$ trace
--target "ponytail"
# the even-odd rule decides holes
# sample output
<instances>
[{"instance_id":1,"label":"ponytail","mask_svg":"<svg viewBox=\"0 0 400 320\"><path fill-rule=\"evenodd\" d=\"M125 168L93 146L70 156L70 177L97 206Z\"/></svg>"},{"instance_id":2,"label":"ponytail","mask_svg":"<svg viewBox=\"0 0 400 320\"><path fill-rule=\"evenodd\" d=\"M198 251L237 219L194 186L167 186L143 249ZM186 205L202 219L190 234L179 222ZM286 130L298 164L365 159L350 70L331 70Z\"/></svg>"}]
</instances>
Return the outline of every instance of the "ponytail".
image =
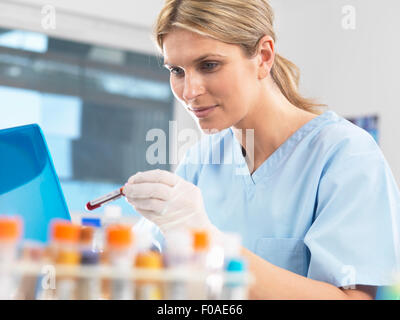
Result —
<instances>
[{"instance_id":1,"label":"ponytail","mask_svg":"<svg viewBox=\"0 0 400 320\"><path fill-rule=\"evenodd\" d=\"M327 106L316 102L312 99L303 97L298 91L300 75L300 70L295 64L283 57L278 54L275 54L275 59L274 64L271 70L271 75L274 81L282 93L286 98L289 102L297 107L302 109L313 113L320 114L321 112L318 107Z\"/></svg>"}]
</instances>

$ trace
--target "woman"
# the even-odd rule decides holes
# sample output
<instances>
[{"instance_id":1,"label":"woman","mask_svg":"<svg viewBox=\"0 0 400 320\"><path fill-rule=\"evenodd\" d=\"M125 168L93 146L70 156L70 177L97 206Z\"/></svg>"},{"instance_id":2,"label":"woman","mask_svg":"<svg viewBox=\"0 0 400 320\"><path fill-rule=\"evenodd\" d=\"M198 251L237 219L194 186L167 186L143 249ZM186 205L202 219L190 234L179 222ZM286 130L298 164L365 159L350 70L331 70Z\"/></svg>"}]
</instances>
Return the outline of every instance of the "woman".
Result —
<instances>
[{"instance_id":1,"label":"woman","mask_svg":"<svg viewBox=\"0 0 400 320\"><path fill-rule=\"evenodd\" d=\"M398 189L390 170L380 150L370 135L331 111L318 112L319 105L301 96L298 91L298 74L296 66L276 53L272 10L266 0L168 0L159 15L155 29L155 35L166 66L170 71L170 84L175 97L196 117L202 130L213 134L189 150L175 174L159 170L138 173L130 178L125 187L126 198L143 216L156 223L164 234L183 227L205 227L217 238L227 231L239 232L243 239L243 253L256 280L250 291L250 299L373 299L377 286L392 284L392 276L396 266L396 240L400 201ZM213 161L215 155L221 156L219 164Z\"/></svg>"}]
</instances>

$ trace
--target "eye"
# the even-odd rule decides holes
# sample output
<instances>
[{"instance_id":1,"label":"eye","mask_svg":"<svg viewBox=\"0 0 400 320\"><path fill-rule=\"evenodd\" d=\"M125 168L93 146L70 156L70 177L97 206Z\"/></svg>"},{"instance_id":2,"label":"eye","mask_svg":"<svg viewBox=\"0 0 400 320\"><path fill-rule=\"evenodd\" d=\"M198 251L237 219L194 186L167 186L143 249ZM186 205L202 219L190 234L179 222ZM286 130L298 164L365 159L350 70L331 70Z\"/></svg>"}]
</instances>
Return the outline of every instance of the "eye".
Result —
<instances>
[{"instance_id":1,"label":"eye","mask_svg":"<svg viewBox=\"0 0 400 320\"><path fill-rule=\"evenodd\" d=\"M201 68L206 71L211 71L213 70L219 65L218 62L213 62L205 61L207 62L202 63Z\"/></svg>"},{"instance_id":2,"label":"eye","mask_svg":"<svg viewBox=\"0 0 400 320\"><path fill-rule=\"evenodd\" d=\"M177 76L182 76L184 73L183 69L182 69L178 67L172 67L169 69L171 73Z\"/></svg>"}]
</instances>

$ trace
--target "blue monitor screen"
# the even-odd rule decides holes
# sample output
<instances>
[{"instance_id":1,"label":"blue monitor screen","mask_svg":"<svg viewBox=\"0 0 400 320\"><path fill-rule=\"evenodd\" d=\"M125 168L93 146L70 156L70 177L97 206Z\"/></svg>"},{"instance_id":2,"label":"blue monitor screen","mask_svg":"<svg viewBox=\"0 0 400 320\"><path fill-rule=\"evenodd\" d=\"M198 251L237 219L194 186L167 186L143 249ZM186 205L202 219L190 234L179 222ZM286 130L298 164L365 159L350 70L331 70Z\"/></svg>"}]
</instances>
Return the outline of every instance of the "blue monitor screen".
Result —
<instances>
[{"instance_id":1,"label":"blue monitor screen","mask_svg":"<svg viewBox=\"0 0 400 320\"><path fill-rule=\"evenodd\" d=\"M22 126L0 130L0 215L19 215L24 221L24 239L34 240L47 243L49 223L53 218L70 219L68 208L49 152L42 131L37 124Z\"/></svg>"}]
</instances>

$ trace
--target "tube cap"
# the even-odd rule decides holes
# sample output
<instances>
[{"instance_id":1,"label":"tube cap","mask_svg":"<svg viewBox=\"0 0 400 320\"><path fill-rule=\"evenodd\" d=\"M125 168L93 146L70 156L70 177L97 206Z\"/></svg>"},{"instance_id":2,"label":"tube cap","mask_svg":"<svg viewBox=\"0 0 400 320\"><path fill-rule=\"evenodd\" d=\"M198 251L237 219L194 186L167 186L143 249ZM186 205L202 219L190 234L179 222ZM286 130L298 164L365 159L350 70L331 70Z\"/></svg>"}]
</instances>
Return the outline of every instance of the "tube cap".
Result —
<instances>
[{"instance_id":1,"label":"tube cap","mask_svg":"<svg viewBox=\"0 0 400 320\"><path fill-rule=\"evenodd\" d=\"M193 249L196 251L207 250L209 247L210 241L208 232L205 230L193 230Z\"/></svg>"},{"instance_id":2,"label":"tube cap","mask_svg":"<svg viewBox=\"0 0 400 320\"><path fill-rule=\"evenodd\" d=\"M244 272L246 269L246 264L244 260L240 258L231 258L227 263L226 267L226 271L231 272Z\"/></svg>"},{"instance_id":3,"label":"tube cap","mask_svg":"<svg viewBox=\"0 0 400 320\"><path fill-rule=\"evenodd\" d=\"M70 221L66 220L57 220L52 222L52 239L58 241L62 241L74 243L78 242L80 237L80 226L78 225L72 224Z\"/></svg>"},{"instance_id":4,"label":"tube cap","mask_svg":"<svg viewBox=\"0 0 400 320\"><path fill-rule=\"evenodd\" d=\"M3 241L16 241L20 238L22 231L22 221L19 217L13 216L0 216L0 240Z\"/></svg>"},{"instance_id":5,"label":"tube cap","mask_svg":"<svg viewBox=\"0 0 400 320\"><path fill-rule=\"evenodd\" d=\"M130 226L122 225L111 225L107 228L106 233L106 237L108 246L121 247L127 247L131 245L133 241L133 235L132 230Z\"/></svg>"},{"instance_id":6,"label":"tube cap","mask_svg":"<svg viewBox=\"0 0 400 320\"><path fill-rule=\"evenodd\" d=\"M101 222L100 218L82 218L81 220L81 224L85 226L101 227Z\"/></svg>"},{"instance_id":7,"label":"tube cap","mask_svg":"<svg viewBox=\"0 0 400 320\"><path fill-rule=\"evenodd\" d=\"M94 232L94 227L88 226L84 226L80 228L80 243L83 244L91 244L92 240L93 242Z\"/></svg>"}]
</instances>

